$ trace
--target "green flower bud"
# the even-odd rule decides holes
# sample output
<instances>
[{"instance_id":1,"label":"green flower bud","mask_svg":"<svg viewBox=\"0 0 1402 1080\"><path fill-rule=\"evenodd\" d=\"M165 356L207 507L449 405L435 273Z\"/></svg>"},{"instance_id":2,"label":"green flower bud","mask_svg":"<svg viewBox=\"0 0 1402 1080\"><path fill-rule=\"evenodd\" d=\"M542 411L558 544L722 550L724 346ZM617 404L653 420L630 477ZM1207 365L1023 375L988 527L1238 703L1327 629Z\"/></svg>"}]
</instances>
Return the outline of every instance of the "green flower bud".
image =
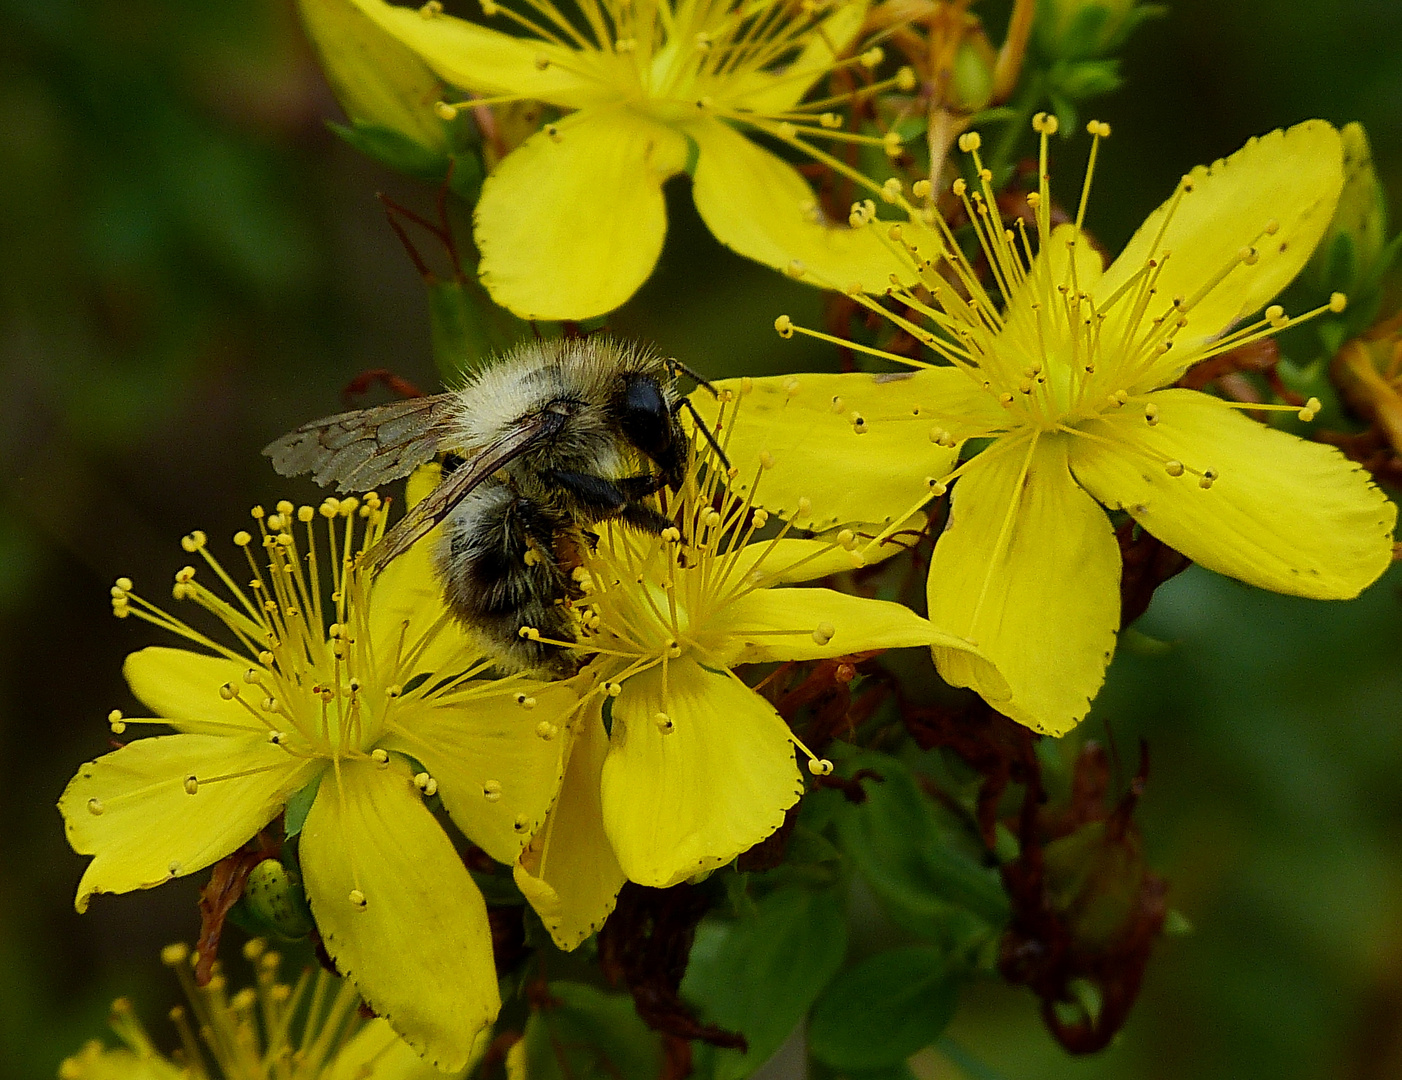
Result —
<instances>
[{"instance_id":1,"label":"green flower bud","mask_svg":"<svg viewBox=\"0 0 1402 1080\"><path fill-rule=\"evenodd\" d=\"M449 150L447 123L434 112L445 91L442 83L414 53L382 30L349 0L297 0L297 7L330 86L354 126L348 137L352 144L392 166L416 173L424 171L428 159L443 163ZM407 156L406 162L391 160Z\"/></svg>"},{"instance_id":2,"label":"green flower bud","mask_svg":"<svg viewBox=\"0 0 1402 1080\"><path fill-rule=\"evenodd\" d=\"M1368 137L1361 124L1353 122L1341 129L1344 151L1344 185L1334 217L1311 259L1309 270L1312 279L1322 292L1342 291L1353 300L1372 291L1378 277L1387 267L1382 265L1387 229L1386 202L1373 165Z\"/></svg>"},{"instance_id":3,"label":"green flower bud","mask_svg":"<svg viewBox=\"0 0 1402 1080\"><path fill-rule=\"evenodd\" d=\"M250 911L259 921L285 938L302 938L309 933L313 925L301 884L279 860L270 857L258 863L249 874L243 897Z\"/></svg>"},{"instance_id":4,"label":"green flower bud","mask_svg":"<svg viewBox=\"0 0 1402 1080\"><path fill-rule=\"evenodd\" d=\"M985 36L980 32L966 36L960 44L954 58L945 104L962 112L974 113L984 108L990 103L993 94L996 54Z\"/></svg>"},{"instance_id":5,"label":"green flower bud","mask_svg":"<svg viewBox=\"0 0 1402 1080\"><path fill-rule=\"evenodd\" d=\"M1156 4L1139 4L1132 0L1040 0L1034 33L1039 49L1047 59L1074 61L1104 57L1120 48L1137 25L1147 19L1163 14L1165 8Z\"/></svg>"}]
</instances>

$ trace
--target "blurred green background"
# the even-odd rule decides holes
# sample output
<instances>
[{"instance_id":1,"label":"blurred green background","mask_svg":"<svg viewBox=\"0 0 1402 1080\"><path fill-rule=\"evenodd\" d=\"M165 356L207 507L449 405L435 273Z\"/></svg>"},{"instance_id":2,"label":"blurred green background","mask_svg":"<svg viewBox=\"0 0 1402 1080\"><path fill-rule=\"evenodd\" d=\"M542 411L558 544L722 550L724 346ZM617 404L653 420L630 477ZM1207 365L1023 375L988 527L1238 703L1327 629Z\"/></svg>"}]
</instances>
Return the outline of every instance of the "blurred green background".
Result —
<instances>
[{"instance_id":1,"label":"blurred green background","mask_svg":"<svg viewBox=\"0 0 1402 1080\"><path fill-rule=\"evenodd\" d=\"M373 198L378 189L425 210L433 194L365 162L324 129L337 112L285 0L0 0L0 855L0 1077L51 1077L60 1058L101 1030L110 998L129 993L155 1018L171 1003L171 988L153 956L162 943L195 935L195 880L132 896L99 898L84 918L70 904L83 861L68 851L53 803L77 764L107 749L107 710L134 707L120 676L122 655L157 638L144 624L111 620L106 588L121 573L156 598L185 559L177 540L195 527L222 538L241 526L250 505L316 492L275 478L257 449L296 423L341 408L340 389L365 369L387 367L428 388L434 385L423 290ZM1086 732L1110 730L1122 750L1150 738L1154 769L1141 816L1149 848L1196 933L1160 944L1136 1013L1115 1046L1091 1060L1068 1061L1040 1027L1032 997L991 984L971 994L951 1032L956 1042L1006 1080L1070 1077L1384 1078L1402 1076L1402 618L1402 574L1393 573L1354 604L1318 604L1265 595L1195 570L1166 586L1140 628L1174 646L1162 656L1122 651ZM1395 0L1182 0L1137 33L1124 59L1128 85L1092 112L1112 122L1090 224L1113 248L1189 166L1229 153L1250 135L1312 116L1365 123L1396 217L1402 209L1402 5ZM658 275L611 324L619 332L648 337L711 376L831 364L822 351L775 337L775 314L816 317L817 295L721 252L696 221L682 182L671 191L672 230ZM1085 141L1058 150L1063 185L1078 179ZM925 1077L963 1076L947 1059L929 1055ZM979 8L998 37L1003 19L997 4Z\"/></svg>"}]
</instances>

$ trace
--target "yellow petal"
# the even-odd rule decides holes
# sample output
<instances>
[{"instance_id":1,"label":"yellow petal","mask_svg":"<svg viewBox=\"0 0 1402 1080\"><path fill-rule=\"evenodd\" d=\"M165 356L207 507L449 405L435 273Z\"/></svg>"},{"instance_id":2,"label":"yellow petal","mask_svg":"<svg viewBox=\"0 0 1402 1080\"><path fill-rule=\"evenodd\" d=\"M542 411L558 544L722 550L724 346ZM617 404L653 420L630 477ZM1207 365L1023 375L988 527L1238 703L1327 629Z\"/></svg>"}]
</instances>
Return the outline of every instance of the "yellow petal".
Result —
<instances>
[{"instance_id":1,"label":"yellow petal","mask_svg":"<svg viewBox=\"0 0 1402 1080\"><path fill-rule=\"evenodd\" d=\"M396 657L413 659L391 678L402 685L418 673L433 673L440 677L455 673L478 658L481 651L447 610L442 598L442 585L433 568L432 553L440 535L437 528L380 572L373 582L368 609L369 636L378 663L389 663Z\"/></svg>"},{"instance_id":2,"label":"yellow petal","mask_svg":"<svg viewBox=\"0 0 1402 1080\"><path fill-rule=\"evenodd\" d=\"M533 136L506 157L485 182L475 216L483 282L496 302L525 319L581 319L604 314L626 301L649 276L660 253L667 226L661 182L685 168L687 141L673 130L620 106L577 112Z\"/></svg>"},{"instance_id":3,"label":"yellow petal","mask_svg":"<svg viewBox=\"0 0 1402 1080\"><path fill-rule=\"evenodd\" d=\"M224 700L219 693L220 687L227 683L244 690L243 675L253 663L241 663L180 648L149 647L128 655L124 663L123 673L133 694L156 715L178 731L222 735L243 733L265 737L271 728L237 700Z\"/></svg>"},{"instance_id":4,"label":"yellow petal","mask_svg":"<svg viewBox=\"0 0 1402 1080\"><path fill-rule=\"evenodd\" d=\"M415 757L438 783L438 791L451 817L464 834L500 863L514 864L527 840L540 825L556 795L561 780L568 714L579 699L566 683L541 684L527 681L505 683L500 693L436 708L421 705L398 715L396 732L380 742L385 749L399 750ZM518 704L518 695L525 695L532 705Z\"/></svg>"},{"instance_id":5,"label":"yellow petal","mask_svg":"<svg viewBox=\"0 0 1402 1080\"><path fill-rule=\"evenodd\" d=\"M1330 221L1342 187L1342 151L1339 133L1325 121L1313 120L1250 140L1242 149L1210 166L1198 166L1188 175L1193 187L1170 214L1173 198L1149 216L1094 289L1094 297L1101 307L1152 258L1160 258L1156 300L1149 306L1148 317L1160 316L1175 297L1192 298L1247 248L1255 247L1260 257L1254 266L1238 265L1186 315L1188 322L1152 375L1137 385L1146 390L1171 382L1190 362L1194 353L1241 318L1260 309L1299 274ZM1127 295L1113 310L1106 334L1133 299ZM1272 236L1264 233L1271 221L1280 227Z\"/></svg>"},{"instance_id":6,"label":"yellow petal","mask_svg":"<svg viewBox=\"0 0 1402 1080\"><path fill-rule=\"evenodd\" d=\"M250 839L281 811L288 797L309 782L320 765L295 759L260 736L225 737L202 734L181 734L140 739L79 768L58 802L70 844L77 853L96 856L81 878L75 903L81 913L94 893L120 893L153 887L211 865ZM194 795L186 787L190 777L196 778Z\"/></svg>"},{"instance_id":7,"label":"yellow petal","mask_svg":"<svg viewBox=\"0 0 1402 1080\"><path fill-rule=\"evenodd\" d=\"M609 743L597 704L587 710L574 729L566 774L558 798L542 828L532 838L514 870L515 881L561 949L573 950L602 925L615 906L617 895L626 880L604 831L600 797L601 774Z\"/></svg>"},{"instance_id":8,"label":"yellow petal","mask_svg":"<svg viewBox=\"0 0 1402 1080\"><path fill-rule=\"evenodd\" d=\"M484 901L451 842L425 807L404 766L342 761L337 773L327 771L305 823L299 850L309 903L329 956L376 1013L384 1017L407 1042L442 1070L462 1070L473 1056L478 1039L495 1019L501 1004Z\"/></svg>"},{"instance_id":9,"label":"yellow petal","mask_svg":"<svg viewBox=\"0 0 1402 1080\"><path fill-rule=\"evenodd\" d=\"M714 673L684 658L629 678L613 702L611 744L602 777L602 806L605 828L621 867L629 879L645 886L668 887L699 873L726 864L776 830L803 790L786 724L768 702L728 673ZM663 732L658 714L670 721L670 730Z\"/></svg>"},{"instance_id":10,"label":"yellow petal","mask_svg":"<svg viewBox=\"0 0 1402 1080\"><path fill-rule=\"evenodd\" d=\"M811 217L816 198L810 186L796 169L718 119L689 122L683 128L700 149L693 181L693 195L700 215L717 239L740 254L782 271L798 260L807 271L802 279L822 287L843 289L858 282L866 292L881 292L889 287L891 273L907 284L919 278L911 259L897 245L889 244L875 228L820 224ZM934 235L924 230L923 252L933 258L938 243Z\"/></svg>"},{"instance_id":11,"label":"yellow petal","mask_svg":"<svg viewBox=\"0 0 1402 1080\"><path fill-rule=\"evenodd\" d=\"M319 1076L317 1080L447 1080L451 1077L464 1077L485 1051L490 1041L490 1033L486 1031L474 1049L473 1059L465 1069L445 1074L426 1061L380 1017L370 1019L338 1053L334 1059Z\"/></svg>"},{"instance_id":12,"label":"yellow petal","mask_svg":"<svg viewBox=\"0 0 1402 1080\"><path fill-rule=\"evenodd\" d=\"M725 86L724 98L738 109L764 114L786 112L798 104L813 84L833 67L834 61L852 45L861 30L868 6L866 0L856 0L843 5L822 21L820 28L810 36L797 57L776 71L760 71L749 73L734 84Z\"/></svg>"},{"instance_id":13,"label":"yellow petal","mask_svg":"<svg viewBox=\"0 0 1402 1080\"><path fill-rule=\"evenodd\" d=\"M726 415L734 418L721 435L729 459L739 472L731 487L743 496L755 489L755 503L804 529L822 530L862 521L886 525L930 494L929 478L938 478L951 471L962 440L997 429L1007 417L994 398L954 368L930 368L887 375L814 373L727 381L717 385L738 394L737 403L725 405ZM721 406L705 391L693 394L692 401L712 429ZM799 499L808 499L809 512L798 513ZM859 433L855 418L865 421L865 432Z\"/></svg>"},{"instance_id":14,"label":"yellow petal","mask_svg":"<svg viewBox=\"0 0 1402 1080\"><path fill-rule=\"evenodd\" d=\"M402 133L423 146L446 153L447 137L444 122L434 113L434 105L444 98L442 82L415 54L356 7L354 0L298 0L297 6L324 73L351 121L382 126Z\"/></svg>"},{"instance_id":15,"label":"yellow petal","mask_svg":"<svg viewBox=\"0 0 1402 1080\"><path fill-rule=\"evenodd\" d=\"M417 8L395 6L379 0L351 0L355 7L416 54L447 82L482 95L513 95L574 109L599 99L599 85L584 74L584 64L576 51L542 41L512 36L442 13L426 19Z\"/></svg>"},{"instance_id":16,"label":"yellow petal","mask_svg":"<svg viewBox=\"0 0 1402 1080\"><path fill-rule=\"evenodd\" d=\"M1079 438L1072 447L1071 466L1078 480L1097 498L1111 507L1123 507L1152 534L1210 569L1274 591L1321 599L1350 599L1379 577L1390 563L1397 510L1363 470L1336 449L1269 428L1204 393L1174 388L1131 400L1123 409L1086 428L1090 433L1115 437L1119 446ZM1218 477L1207 490L1191 471L1173 478L1160 463L1173 460L1200 472L1212 468ZM1158 406L1159 422L1151 428L1144 420L1144 402Z\"/></svg>"},{"instance_id":17,"label":"yellow petal","mask_svg":"<svg viewBox=\"0 0 1402 1080\"><path fill-rule=\"evenodd\" d=\"M1114 645L1119 621L1120 553L1106 514L1076 483L1067 468L1067 436L1042 436L1029 457L1027 441L995 445L976 458L954 487L949 522L935 549L928 585L929 617L934 624L975 642L1006 680L1012 696L1002 700L997 685L989 686L966 654L936 647L934 654L941 674L950 682L976 689L1001 712L1040 732L1061 736L1083 718L1100 686Z\"/></svg>"},{"instance_id":18,"label":"yellow petal","mask_svg":"<svg viewBox=\"0 0 1402 1080\"><path fill-rule=\"evenodd\" d=\"M983 667L979 683L997 687L1001 677L972 644L940 629L901 604L855 596L821 588L780 588L754 591L723 608L711 624L717 633L726 635L726 649L715 658L728 666L776 661L820 659L873 650L925 645L969 654L968 663Z\"/></svg>"}]
</instances>

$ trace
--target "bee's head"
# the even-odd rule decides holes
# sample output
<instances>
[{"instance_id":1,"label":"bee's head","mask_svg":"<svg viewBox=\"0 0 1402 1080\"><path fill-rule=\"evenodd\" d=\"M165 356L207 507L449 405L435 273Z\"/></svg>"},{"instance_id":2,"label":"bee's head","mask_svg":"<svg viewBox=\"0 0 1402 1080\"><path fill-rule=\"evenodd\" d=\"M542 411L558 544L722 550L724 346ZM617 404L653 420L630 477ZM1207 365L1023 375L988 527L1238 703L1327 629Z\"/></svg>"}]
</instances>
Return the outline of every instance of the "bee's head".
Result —
<instances>
[{"instance_id":1,"label":"bee's head","mask_svg":"<svg viewBox=\"0 0 1402 1080\"><path fill-rule=\"evenodd\" d=\"M657 465L666 484L674 489L680 487L685 472L686 454L686 440L684 432L676 416L676 402L655 375L644 372L625 374L614 405L618 427L628 441Z\"/></svg>"}]
</instances>

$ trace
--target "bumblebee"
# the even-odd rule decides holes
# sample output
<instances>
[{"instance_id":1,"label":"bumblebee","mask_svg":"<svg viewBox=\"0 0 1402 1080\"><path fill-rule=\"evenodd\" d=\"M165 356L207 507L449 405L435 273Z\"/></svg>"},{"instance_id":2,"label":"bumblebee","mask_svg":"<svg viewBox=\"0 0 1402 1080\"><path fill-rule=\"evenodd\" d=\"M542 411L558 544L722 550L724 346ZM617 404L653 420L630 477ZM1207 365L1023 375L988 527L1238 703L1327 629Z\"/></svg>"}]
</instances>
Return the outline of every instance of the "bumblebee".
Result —
<instances>
[{"instance_id":1,"label":"bumblebee","mask_svg":"<svg viewBox=\"0 0 1402 1080\"><path fill-rule=\"evenodd\" d=\"M679 488L685 475L689 440L677 414L692 406L675 385L682 374L714 393L709 384L680 363L641 346L595 337L522 344L477 372L457 391L333 415L301 426L263 449L279 474L305 474L342 492L365 491L403 477L440 454L446 455L444 480L390 530L366 556L371 570L383 567L441 524L443 536L434 557L447 605L460 621L489 640L505 668L560 675L572 673L576 665L565 648L521 637L522 627L535 627L543 638L569 643L577 639L567 601L576 597L572 576L592 526L611 519L656 535L672 523L649 499L664 487ZM698 415L697 429L710 437Z\"/></svg>"}]
</instances>

